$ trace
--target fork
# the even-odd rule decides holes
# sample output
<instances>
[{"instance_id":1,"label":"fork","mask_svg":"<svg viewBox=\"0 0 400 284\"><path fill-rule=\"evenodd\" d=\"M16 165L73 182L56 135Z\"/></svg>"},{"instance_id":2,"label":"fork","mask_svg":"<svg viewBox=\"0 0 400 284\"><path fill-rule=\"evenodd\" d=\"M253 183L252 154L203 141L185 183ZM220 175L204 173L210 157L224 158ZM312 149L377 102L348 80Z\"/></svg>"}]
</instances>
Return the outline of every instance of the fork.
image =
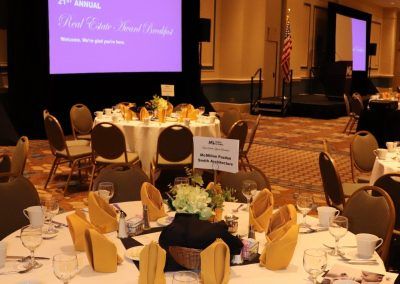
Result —
<instances>
[{"instance_id":1,"label":"fork","mask_svg":"<svg viewBox=\"0 0 400 284\"><path fill-rule=\"evenodd\" d=\"M244 206L244 204L240 204L237 208L232 209L232 212L237 213L238 212L240 208Z\"/></svg>"},{"instance_id":2,"label":"fork","mask_svg":"<svg viewBox=\"0 0 400 284\"><path fill-rule=\"evenodd\" d=\"M19 273L21 274L26 273L33 269L35 267L33 266L29 266L29 267L23 270L15 270L11 271L1 272L0 275L5 275L15 273Z\"/></svg>"}]
</instances>

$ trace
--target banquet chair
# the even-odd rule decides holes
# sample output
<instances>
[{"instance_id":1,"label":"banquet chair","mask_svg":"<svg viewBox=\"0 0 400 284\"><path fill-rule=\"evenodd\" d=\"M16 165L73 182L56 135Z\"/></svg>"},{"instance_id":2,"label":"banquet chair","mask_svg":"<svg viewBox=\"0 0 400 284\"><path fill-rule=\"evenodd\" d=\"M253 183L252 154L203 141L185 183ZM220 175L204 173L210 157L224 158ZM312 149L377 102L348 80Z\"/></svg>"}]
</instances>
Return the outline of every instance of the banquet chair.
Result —
<instances>
[{"instance_id":1,"label":"banquet chair","mask_svg":"<svg viewBox=\"0 0 400 284\"><path fill-rule=\"evenodd\" d=\"M224 112L220 120L220 125L222 133L226 136L227 136L234 123L240 120L241 120L241 116L240 112L236 109L233 109L233 108Z\"/></svg>"},{"instance_id":2,"label":"banquet chair","mask_svg":"<svg viewBox=\"0 0 400 284\"><path fill-rule=\"evenodd\" d=\"M92 159L93 165L89 189L92 190L94 174L103 167L110 164L117 164L126 163L135 164L140 162L138 154L134 152L127 152L124 134L116 125L108 122L103 122L96 125L91 132L91 137Z\"/></svg>"},{"instance_id":3,"label":"banquet chair","mask_svg":"<svg viewBox=\"0 0 400 284\"><path fill-rule=\"evenodd\" d=\"M360 117L360 115L364 108L363 101L361 95L358 93L354 93L351 98L350 104L350 108L351 110L354 114L354 118L350 125L348 129L348 133L346 134L350 134L352 130L358 121Z\"/></svg>"},{"instance_id":4,"label":"banquet chair","mask_svg":"<svg viewBox=\"0 0 400 284\"><path fill-rule=\"evenodd\" d=\"M323 139L323 151L331 156L332 156L332 155L331 151L332 152L328 142L327 139Z\"/></svg>"},{"instance_id":5,"label":"banquet chair","mask_svg":"<svg viewBox=\"0 0 400 284\"><path fill-rule=\"evenodd\" d=\"M23 226L28 225L29 221L23 213L23 209L31 206L40 205L39 195L34 186L29 180L22 176L19 176L11 181L0 184L0 240Z\"/></svg>"},{"instance_id":6,"label":"banquet chair","mask_svg":"<svg viewBox=\"0 0 400 284\"><path fill-rule=\"evenodd\" d=\"M173 125L163 129L158 138L156 156L150 166L150 179L152 184L154 184L156 179L156 174L165 169L177 169L192 168L193 162L193 135L189 128L179 125Z\"/></svg>"},{"instance_id":7,"label":"banquet chair","mask_svg":"<svg viewBox=\"0 0 400 284\"><path fill-rule=\"evenodd\" d=\"M137 201L141 200L140 195L140 191L141 187L144 182L150 182L149 178L139 165L140 164L131 165L133 164L118 164L114 165L110 165L102 169L94 181L93 187L96 191L100 182L112 182L114 186L114 194L110 201L112 203L124 202L131 201Z\"/></svg>"},{"instance_id":8,"label":"banquet chair","mask_svg":"<svg viewBox=\"0 0 400 284\"><path fill-rule=\"evenodd\" d=\"M244 155L243 151L246 139L248 132L248 127L246 122L242 120L239 120L232 125L231 128L228 133L226 138L229 139L234 139L239 140L239 157L242 162Z\"/></svg>"},{"instance_id":9,"label":"banquet chair","mask_svg":"<svg viewBox=\"0 0 400 284\"><path fill-rule=\"evenodd\" d=\"M46 189L52 177L56 172L59 165L63 163L68 163L71 169L67 179L66 184L64 188L64 194L68 187L69 182L75 169L78 169L79 173L82 169L86 169L91 167L90 163L88 163L91 157L91 150L90 146L86 145L68 145L66 142L63 130L60 124L56 118L49 114L44 118L45 130L50 147L52 153L55 158L54 160L44 187Z\"/></svg>"},{"instance_id":10,"label":"banquet chair","mask_svg":"<svg viewBox=\"0 0 400 284\"><path fill-rule=\"evenodd\" d=\"M3 158L0 164L0 168L4 168L0 172L0 182L7 181L17 177L23 175L28 154L29 148L29 140L26 136L22 136L18 141L13 151L11 158L6 155L0 155L0 159Z\"/></svg>"},{"instance_id":11,"label":"banquet chair","mask_svg":"<svg viewBox=\"0 0 400 284\"><path fill-rule=\"evenodd\" d=\"M369 183L369 176L360 176L356 178L356 170L364 174L370 174L374 166L375 158L374 150L379 148L378 143L374 136L370 132L366 131L358 131L354 136L350 144L351 173L353 182L365 183Z\"/></svg>"},{"instance_id":12,"label":"banquet chair","mask_svg":"<svg viewBox=\"0 0 400 284\"><path fill-rule=\"evenodd\" d=\"M245 160L249 165L250 163L250 162L248 158L248 154L254 141L254 138L261 119L261 115L259 114L256 120L244 120L246 123L248 127L248 132L244 146L243 150L241 154L241 158Z\"/></svg>"},{"instance_id":13,"label":"banquet chair","mask_svg":"<svg viewBox=\"0 0 400 284\"><path fill-rule=\"evenodd\" d=\"M345 134L349 127L352 123L355 118L355 113L351 111L350 103L347 95L345 94L343 94L344 101L346 109L347 117L348 115L349 119L344 129L343 130L343 134L344 132Z\"/></svg>"},{"instance_id":14,"label":"banquet chair","mask_svg":"<svg viewBox=\"0 0 400 284\"><path fill-rule=\"evenodd\" d=\"M395 225L394 227L394 231L393 231L396 235L400 235L400 174L398 173L389 173L382 176L375 181L374 186L376 186L385 190L392 199L395 207L396 217Z\"/></svg>"},{"instance_id":15,"label":"banquet chair","mask_svg":"<svg viewBox=\"0 0 400 284\"><path fill-rule=\"evenodd\" d=\"M243 195L241 192L243 180L254 180L257 184L257 190L263 190L265 187L271 191L271 186L269 180L263 172L258 168L252 165L240 163L239 166L240 169L238 173L220 172L217 177L217 181L221 186L224 189L233 191L232 194L237 200L239 202L246 203L247 199ZM243 170L244 167L247 170Z\"/></svg>"},{"instance_id":16,"label":"banquet chair","mask_svg":"<svg viewBox=\"0 0 400 284\"><path fill-rule=\"evenodd\" d=\"M93 119L91 113L91 112L88 107L83 104L76 104L71 107L70 112L70 119L72 132L75 140L82 139L86 140L90 140L90 133L92 129L93 125Z\"/></svg>"},{"instance_id":17,"label":"banquet chair","mask_svg":"<svg viewBox=\"0 0 400 284\"><path fill-rule=\"evenodd\" d=\"M348 227L350 232L354 234L363 233L369 233L377 236L383 239L383 243L377 250L377 252L385 263L389 253L389 249L395 221L395 208L391 197L381 188L374 186L365 186L355 191L348 200L343 211L343 216L347 217L349 221Z\"/></svg>"},{"instance_id":18,"label":"banquet chair","mask_svg":"<svg viewBox=\"0 0 400 284\"><path fill-rule=\"evenodd\" d=\"M322 151L319 156L319 165L322 182L325 195L326 202L328 206L334 207L341 211L342 211L345 205L345 198L351 196L356 190L362 186L362 184L348 183L342 183L341 179L334 162L330 155Z\"/></svg>"}]
</instances>

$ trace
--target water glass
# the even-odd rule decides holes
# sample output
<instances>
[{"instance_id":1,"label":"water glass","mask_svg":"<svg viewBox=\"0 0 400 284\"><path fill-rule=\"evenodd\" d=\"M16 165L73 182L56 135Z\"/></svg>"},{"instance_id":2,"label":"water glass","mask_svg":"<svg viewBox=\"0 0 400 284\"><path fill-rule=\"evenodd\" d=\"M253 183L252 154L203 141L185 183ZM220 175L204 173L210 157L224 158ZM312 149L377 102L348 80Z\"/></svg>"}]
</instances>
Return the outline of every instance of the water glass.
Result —
<instances>
[{"instance_id":1,"label":"water glass","mask_svg":"<svg viewBox=\"0 0 400 284\"><path fill-rule=\"evenodd\" d=\"M253 180L244 180L242 183L242 193L245 197L247 200L247 210L249 210L250 206L250 201L252 197L256 195L258 187L256 182Z\"/></svg>"},{"instance_id":2,"label":"water glass","mask_svg":"<svg viewBox=\"0 0 400 284\"><path fill-rule=\"evenodd\" d=\"M110 199L114 196L114 184L111 182L100 182L98 185L97 190L97 194L109 203Z\"/></svg>"},{"instance_id":3,"label":"water glass","mask_svg":"<svg viewBox=\"0 0 400 284\"><path fill-rule=\"evenodd\" d=\"M331 253L331 255L335 256L339 255L338 243L341 238L347 233L348 229L348 221L347 217L341 216L332 216L329 220L329 231L331 235L335 238L335 248Z\"/></svg>"},{"instance_id":4,"label":"water glass","mask_svg":"<svg viewBox=\"0 0 400 284\"><path fill-rule=\"evenodd\" d=\"M43 265L35 261L35 259L34 252L37 247L39 247L42 242L42 227L33 227L29 225L21 228L20 237L22 243L24 247L28 249L30 252L30 261L25 266L25 268L32 268L30 267L36 268L40 267Z\"/></svg>"},{"instance_id":5,"label":"water glass","mask_svg":"<svg viewBox=\"0 0 400 284\"><path fill-rule=\"evenodd\" d=\"M65 284L69 282L78 272L78 262L76 254L58 254L53 257L53 271L55 276Z\"/></svg>"},{"instance_id":6,"label":"water glass","mask_svg":"<svg viewBox=\"0 0 400 284\"><path fill-rule=\"evenodd\" d=\"M314 205L314 203L312 195L310 194L300 193L296 201L296 204L297 208L302 215L303 216L303 220L301 224L300 223L300 227L307 228L310 226L306 223L306 216L312 209Z\"/></svg>"},{"instance_id":7,"label":"water glass","mask_svg":"<svg viewBox=\"0 0 400 284\"><path fill-rule=\"evenodd\" d=\"M199 116L203 115L205 111L205 107L203 106L199 106L201 107L198 107L199 112Z\"/></svg>"},{"instance_id":8,"label":"water glass","mask_svg":"<svg viewBox=\"0 0 400 284\"><path fill-rule=\"evenodd\" d=\"M317 276L325 271L327 264L327 255L325 251L321 249L308 249L304 251L303 258L303 266L305 271L309 274L312 279L313 283L316 284L317 282Z\"/></svg>"},{"instance_id":9,"label":"water glass","mask_svg":"<svg viewBox=\"0 0 400 284\"><path fill-rule=\"evenodd\" d=\"M199 283L199 279L198 275L194 272L188 271L178 271L173 274L173 278L172 283L175 284L197 284Z\"/></svg>"},{"instance_id":10,"label":"water glass","mask_svg":"<svg viewBox=\"0 0 400 284\"><path fill-rule=\"evenodd\" d=\"M58 201L55 197L51 196L53 197L42 199L41 202L46 222L48 226L47 230L43 231L43 233L48 234L54 234L58 232L59 231L54 228L53 221L53 217L58 214L59 210L59 203Z\"/></svg>"}]
</instances>

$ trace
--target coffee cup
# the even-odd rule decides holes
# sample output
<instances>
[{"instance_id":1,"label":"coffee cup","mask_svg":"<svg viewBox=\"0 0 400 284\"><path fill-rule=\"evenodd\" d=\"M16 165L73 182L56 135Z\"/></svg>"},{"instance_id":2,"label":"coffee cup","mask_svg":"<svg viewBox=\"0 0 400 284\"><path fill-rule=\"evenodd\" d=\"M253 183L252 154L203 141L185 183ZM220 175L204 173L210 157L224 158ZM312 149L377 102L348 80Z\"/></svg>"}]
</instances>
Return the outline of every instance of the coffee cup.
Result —
<instances>
[{"instance_id":1,"label":"coffee cup","mask_svg":"<svg viewBox=\"0 0 400 284\"><path fill-rule=\"evenodd\" d=\"M29 219L30 223L31 226L36 228L39 227L43 226L44 221L44 217L43 210L41 206L31 206L23 210L23 214Z\"/></svg>"},{"instance_id":2,"label":"coffee cup","mask_svg":"<svg viewBox=\"0 0 400 284\"><path fill-rule=\"evenodd\" d=\"M120 116L116 113L112 114L112 121L113 123L117 123L119 120Z\"/></svg>"},{"instance_id":3,"label":"coffee cup","mask_svg":"<svg viewBox=\"0 0 400 284\"><path fill-rule=\"evenodd\" d=\"M188 127L189 127L190 123L190 118L185 118L184 121L185 126Z\"/></svg>"},{"instance_id":4,"label":"coffee cup","mask_svg":"<svg viewBox=\"0 0 400 284\"><path fill-rule=\"evenodd\" d=\"M388 152L395 152L396 150L395 143L393 142L386 142L386 145Z\"/></svg>"},{"instance_id":5,"label":"coffee cup","mask_svg":"<svg viewBox=\"0 0 400 284\"><path fill-rule=\"evenodd\" d=\"M383 160L385 160L387 155L388 151L387 149L379 148L373 151L374 153L378 158L378 159Z\"/></svg>"},{"instance_id":6,"label":"coffee cup","mask_svg":"<svg viewBox=\"0 0 400 284\"><path fill-rule=\"evenodd\" d=\"M105 108L104 111L105 115L111 116L112 112L112 108Z\"/></svg>"},{"instance_id":7,"label":"coffee cup","mask_svg":"<svg viewBox=\"0 0 400 284\"><path fill-rule=\"evenodd\" d=\"M215 121L216 117L214 116L210 116L209 119L209 123L211 124L215 123Z\"/></svg>"},{"instance_id":8,"label":"coffee cup","mask_svg":"<svg viewBox=\"0 0 400 284\"><path fill-rule=\"evenodd\" d=\"M211 117L215 117L216 116L216 112L209 112L209 116Z\"/></svg>"},{"instance_id":9,"label":"coffee cup","mask_svg":"<svg viewBox=\"0 0 400 284\"><path fill-rule=\"evenodd\" d=\"M97 111L94 113L97 118L102 118L103 116L103 111Z\"/></svg>"},{"instance_id":10,"label":"coffee cup","mask_svg":"<svg viewBox=\"0 0 400 284\"><path fill-rule=\"evenodd\" d=\"M150 117L146 117L142 119L144 120L143 121L145 125L148 125L150 122Z\"/></svg>"},{"instance_id":11,"label":"coffee cup","mask_svg":"<svg viewBox=\"0 0 400 284\"><path fill-rule=\"evenodd\" d=\"M340 212L338 209L332 207L326 206L321 206L317 208L318 213L319 223L322 227L329 227L329 219L334 216L338 216Z\"/></svg>"},{"instance_id":12,"label":"coffee cup","mask_svg":"<svg viewBox=\"0 0 400 284\"><path fill-rule=\"evenodd\" d=\"M362 233L356 235L357 247L357 251L358 257L365 259L371 258L375 250L382 245L383 241L383 239L376 236L372 234Z\"/></svg>"},{"instance_id":13,"label":"coffee cup","mask_svg":"<svg viewBox=\"0 0 400 284\"><path fill-rule=\"evenodd\" d=\"M0 244L0 268L4 267L5 265L6 258L7 252L7 244L3 241L1 241Z\"/></svg>"}]
</instances>

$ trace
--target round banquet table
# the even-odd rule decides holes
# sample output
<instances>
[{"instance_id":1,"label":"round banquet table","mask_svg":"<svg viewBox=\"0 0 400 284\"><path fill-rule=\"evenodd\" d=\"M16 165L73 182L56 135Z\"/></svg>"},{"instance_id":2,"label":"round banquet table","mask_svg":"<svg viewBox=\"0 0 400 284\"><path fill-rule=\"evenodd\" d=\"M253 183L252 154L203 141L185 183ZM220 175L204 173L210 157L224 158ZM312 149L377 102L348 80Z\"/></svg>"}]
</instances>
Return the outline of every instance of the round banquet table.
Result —
<instances>
[{"instance_id":1,"label":"round banquet table","mask_svg":"<svg viewBox=\"0 0 400 284\"><path fill-rule=\"evenodd\" d=\"M156 154L158 137L162 130L169 126L176 124L184 124L174 121L167 121L164 123L160 123L156 121L151 121L147 126L140 120L126 121L122 120L113 124L115 124L123 131L126 141L127 151L132 152L136 152L139 156L144 171L149 175L150 169L150 163ZM193 121L191 121L189 127L193 134L193 136L214 137L218 138L221 137L220 128L220 123L217 118L214 123L204 123ZM112 122L111 116L104 115L101 119L95 117L94 125L103 122Z\"/></svg>"},{"instance_id":2,"label":"round banquet table","mask_svg":"<svg viewBox=\"0 0 400 284\"><path fill-rule=\"evenodd\" d=\"M285 270L271 271L259 266L259 264L253 264L231 267L230 283L265 283L268 279L268 283L311 283L308 279L308 274L304 271L302 261L303 251L308 248L324 248L323 244L334 245L334 238L326 231L306 234L300 234L294 254L290 264ZM125 257L123 262L115 273L99 273L93 271L84 252L78 252L79 272L70 283L116 283L122 284L127 283L138 283L139 272L133 262ZM60 283L53 273L51 260L37 260L44 265L25 274L18 274L0 275L0 283ZM35 255L50 258L57 253L74 252L73 244L67 227L61 227L56 238L43 241L40 247L36 250ZM29 254L28 250L22 246L20 238L15 237L20 234L18 230L4 239L7 244L7 255L13 255L24 256ZM140 201L120 203L120 207L128 214L127 218L141 214L142 208ZM379 264L371 265L358 265L352 264L351 267L368 271L386 274L384 264L376 254ZM239 218L238 234L246 234L248 223L248 213L241 210L236 214ZM115 243L119 254L124 255L125 249L116 232L105 234ZM139 236L137 240L144 244L148 243L152 240L157 240L160 232L151 234ZM340 241L339 245L356 245L355 236L349 232ZM350 267L336 257L328 256L328 269L336 263ZM7 259L5 268L0 269L0 273L13 268L19 263L14 260ZM265 242L265 235L261 233L256 233L256 239L260 241L259 252L261 252ZM227 203L224 208L224 213L231 214L232 209L237 207L238 203ZM73 212L68 212L56 216L53 220L66 223L66 216ZM172 272L166 273L167 283L172 283ZM317 218L307 217L309 224L318 223ZM151 222L152 227L158 226L156 222Z\"/></svg>"},{"instance_id":3,"label":"round banquet table","mask_svg":"<svg viewBox=\"0 0 400 284\"><path fill-rule=\"evenodd\" d=\"M385 174L391 173L400 172L400 163L396 158L396 153L389 153L388 152L386 160L381 160L376 157L370 178L370 185L374 185L374 184L378 178Z\"/></svg>"}]
</instances>

